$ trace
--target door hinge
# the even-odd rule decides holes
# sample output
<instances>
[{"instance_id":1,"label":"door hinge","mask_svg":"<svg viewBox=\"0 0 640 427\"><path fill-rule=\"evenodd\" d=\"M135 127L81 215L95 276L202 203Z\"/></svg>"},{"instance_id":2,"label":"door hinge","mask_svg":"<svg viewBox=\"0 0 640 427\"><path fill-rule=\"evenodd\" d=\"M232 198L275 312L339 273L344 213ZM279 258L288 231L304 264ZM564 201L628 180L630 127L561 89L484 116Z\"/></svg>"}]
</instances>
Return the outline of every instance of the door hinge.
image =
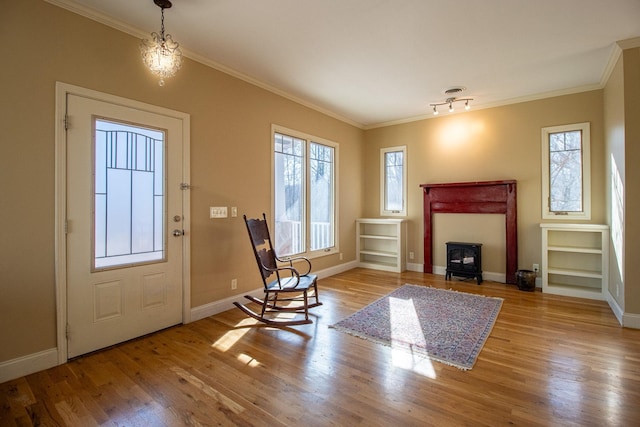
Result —
<instances>
[{"instance_id":1,"label":"door hinge","mask_svg":"<svg viewBox=\"0 0 640 427\"><path fill-rule=\"evenodd\" d=\"M69 229L68 224L68 220L65 220L64 225L64 231L65 235L67 235L69 231L67 230Z\"/></svg>"},{"instance_id":2,"label":"door hinge","mask_svg":"<svg viewBox=\"0 0 640 427\"><path fill-rule=\"evenodd\" d=\"M64 126L65 130L68 130L70 127L70 119L68 115L66 114L65 113L64 120Z\"/></svg>"},{"instance_id":3,"label":"door hinge","mask_svg":"<svg viewBox=\"0 0 640 427\"><path fill-rule=\"evenodd\" d=\"M186 183L181 183L180 185L180 189L183 190L189 190L191 188L190 184Z\"/></svg>"},{"instance_id":4,"label":"door hinge","mask_svg":"<svg viewBox=\"0 0 640 427\"><path fill-rule=\"evenodd\" d=\"M68 341L70 334L70 328L68 322L66 325L65 332L65 336Z\"/></svg>"}]
</instances>

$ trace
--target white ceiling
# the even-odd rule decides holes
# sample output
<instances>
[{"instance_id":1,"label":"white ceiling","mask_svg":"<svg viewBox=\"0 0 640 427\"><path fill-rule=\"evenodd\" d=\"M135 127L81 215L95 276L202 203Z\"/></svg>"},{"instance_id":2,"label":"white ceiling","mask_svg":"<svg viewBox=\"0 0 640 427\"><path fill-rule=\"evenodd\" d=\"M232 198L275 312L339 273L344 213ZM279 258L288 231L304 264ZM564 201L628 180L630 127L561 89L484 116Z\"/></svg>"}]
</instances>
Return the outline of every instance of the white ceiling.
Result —
<instances>
[{"instance_id":1,"label":"white ceiling","mask_svg":"<svg viewBox=\"0 0 640 427\"><path fill-rule=\"evenodd\" d=\"M640 37L640 0L281 0L173 0L173 8L165 10L165 30L181 44L185 55L362 127L425 117L431 111L428 104L445 100L443 90L453 86L466 86L463 95L474 98L472 105L478 108L601 87L615 52L615 41ZM160 9L150 0L46 0L139 36L160 30Z\"/></svg>"}]
</instances>

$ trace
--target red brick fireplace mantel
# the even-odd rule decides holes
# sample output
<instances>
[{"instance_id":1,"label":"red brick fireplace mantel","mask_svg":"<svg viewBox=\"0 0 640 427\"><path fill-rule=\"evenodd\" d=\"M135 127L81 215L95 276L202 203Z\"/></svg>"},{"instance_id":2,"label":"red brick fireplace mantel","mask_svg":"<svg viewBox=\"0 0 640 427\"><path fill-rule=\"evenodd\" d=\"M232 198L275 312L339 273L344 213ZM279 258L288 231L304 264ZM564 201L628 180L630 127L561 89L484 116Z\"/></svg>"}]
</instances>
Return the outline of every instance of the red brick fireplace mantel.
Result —
<instances>
[{"instance_id":1,"label":"red brick fireplace mantel","mask_svg":"<svg viewBox=\"0 0 640 427\"><path fill-rule=\"evenodd\" d=\"M424 273L433 273L432 213L464 213L505 214L506 238L506 283L515 284L518 259L517 252L517 214L516 181L512 180L496 181L430 184L421 184L424 194Z\"/></svg>"}]
</instances>

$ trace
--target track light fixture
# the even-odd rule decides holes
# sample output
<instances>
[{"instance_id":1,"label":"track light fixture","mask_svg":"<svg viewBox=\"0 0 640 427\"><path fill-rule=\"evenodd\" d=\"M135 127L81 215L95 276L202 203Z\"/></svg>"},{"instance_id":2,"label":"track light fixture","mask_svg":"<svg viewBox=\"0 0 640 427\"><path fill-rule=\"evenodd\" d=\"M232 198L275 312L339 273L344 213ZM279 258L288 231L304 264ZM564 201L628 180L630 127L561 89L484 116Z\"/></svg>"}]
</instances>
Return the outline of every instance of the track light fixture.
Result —
<instances>
[{"instance_id":1,"label":"track light fixture","mask_svg":"<svg viewBox=\"0 0 640 427\"><path fill-rule=\"evenodd\" d=\"M437 103L433 103L429 104L433 109L433 114L438 116L439 112L437 107L443 105L448 105L448 112L454 112L454 104L457 102L465 102L465 110L469 110L470 106L469 101L473 101L473 98L463 98L449 97L445 101Z\"/></svg>"}]
</instances>

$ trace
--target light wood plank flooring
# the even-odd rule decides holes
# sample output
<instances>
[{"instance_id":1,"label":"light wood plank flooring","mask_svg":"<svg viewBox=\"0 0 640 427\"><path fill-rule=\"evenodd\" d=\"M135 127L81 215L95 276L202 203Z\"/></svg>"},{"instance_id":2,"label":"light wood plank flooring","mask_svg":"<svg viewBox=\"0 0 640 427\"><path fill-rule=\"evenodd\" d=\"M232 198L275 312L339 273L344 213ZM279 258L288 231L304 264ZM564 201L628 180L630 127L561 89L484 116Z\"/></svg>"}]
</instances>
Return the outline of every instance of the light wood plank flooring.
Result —
<instances>
[{"instance_id":1,"label":"light wood plank flooring","mask_svg":"<svg viewBox=\"0 0 640 427\"><path fill-rule=\"evenodd\" d=\"M444 277L412 272L398 274L356 269L319 281L320 295L324 305L313 310L313 324L287 329L258 326L236 309L186 325L175 327L83 357L58 367L0 384L0 425L93 426L207 426L211 425L300 426L522 425L529 426L640 426L640 330L620 328L607 303L518 291L515 286L485 281L480 287L472 281L444 281ZM505 298L503 306L494 328L472 371L464 371L436 362L408 357L404 354L327 327L406 282Z\"/></svg>"}]
</instances>

